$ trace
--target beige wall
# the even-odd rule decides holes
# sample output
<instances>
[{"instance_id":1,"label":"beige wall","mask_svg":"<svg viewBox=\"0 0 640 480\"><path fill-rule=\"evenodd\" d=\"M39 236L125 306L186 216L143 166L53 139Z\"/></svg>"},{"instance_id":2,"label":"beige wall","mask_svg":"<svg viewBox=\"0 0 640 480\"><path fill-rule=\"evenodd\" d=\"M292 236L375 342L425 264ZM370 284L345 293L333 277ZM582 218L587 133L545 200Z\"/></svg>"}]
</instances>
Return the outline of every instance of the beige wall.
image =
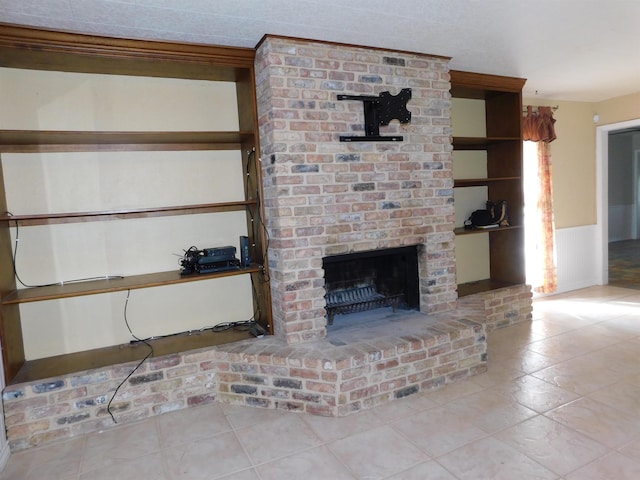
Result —
<instances>
[{"instance_id":1,"label":"beige wall","mask_svg":"<svg viewBox=\"0 0 640 480\"><path fill-rule=\"evenodd\" d=\"M523 98L524 105L538 105L559 106L554 114L557 138L551 145L553 168L554 209L556 228L562 228L595 224L597 219L596 215L595 140L595 125L592 119L596 109L592 103L549 100L534 98Z\"/></svg>"},{"instance_id":2,"label":"beige wall","mask_svg":"<svg viewBox=\"0 0 640 480\"><path fill-rule=\"evenodd\" d=\"M594 104L594 113L599 114L599 122L595 125L604 125L626 121L640 118L640 92L632 94L614 98Z\"/></svg>"},{"instance_id":3,"label":"beige wall","mask_svg":"<svg viewBox=\"0 0 640 480\"><path fill-rule=\"evenodd\" d=\"M540 105L559 106L555 113L557 138L551 145L553 164L554 207L556 227L560 228L596 224L595 131L596 125L592 120L598 108L594 103L560 101L537 98L523 98L524 105ZM473 112L474 102L469 100L464 103L458 101L452 104L452 114L459 119L475 118L484 112ZM466 123L461 125L454 122L454 135L471 135L482 136L483 132L469 132ZM456 116L456 109L463 110L465 114ZM475 122L471 125L482 124L482 122ZM637 100L640 104L640 95Z\"/></svg>"},{"instance_id":4,"label":"beige wall","mask_svg":"<svg viewBox=\"0 0 640 480\"><path fill-rule=\"evenodd\" d=\"M555 113L557 138L551 145L553 165L554 208L556 228L563 228L595 224L597 220L596 209L596 182L595 137L596 125L593 120L593 116L596 112L596 105L588 102L573 102L534 98L523 98L523 105L537 105L559 106ZM477 125L483 125L484 112L479 101L454 99L452 106L453 127L454 135L469 136L483 136L485 131L477 130ZM482 193L478 191L478 198L470 197L477 189L464 189L464 197L456 191L456 226L460 226L472 209L481 208ZM468 174L469 165L480 165L476 158L477 152L471 152L476 161L468 162L458 152L454 152L454 174L456 178L475 177L483 177L480 173ZM466 281L487 277L488 266L468 268L475 264L469 262L458 262L459 277ZM457 241L456 248L459 252L478 250L478 245L470 245L471 240Z\"/></svg>"},{"instance_id":5,"label":"beige wall","mask_svg":"<svg viewBox=\"0 0 640 480\"><path fill-rule=\"evenodd\" d=\"M582 102L569 102L535 98L523 98L524 105L547 105L559 107L555 114L558 139L552 143L554 202L554 208L556 227L561 228L595 224L597 220L596 211L596 127L640 118L640 92L630 95L619 97L596 103ZM594 122L595 113L599 116L598 122Z\"/></svg>"}]
</instances>

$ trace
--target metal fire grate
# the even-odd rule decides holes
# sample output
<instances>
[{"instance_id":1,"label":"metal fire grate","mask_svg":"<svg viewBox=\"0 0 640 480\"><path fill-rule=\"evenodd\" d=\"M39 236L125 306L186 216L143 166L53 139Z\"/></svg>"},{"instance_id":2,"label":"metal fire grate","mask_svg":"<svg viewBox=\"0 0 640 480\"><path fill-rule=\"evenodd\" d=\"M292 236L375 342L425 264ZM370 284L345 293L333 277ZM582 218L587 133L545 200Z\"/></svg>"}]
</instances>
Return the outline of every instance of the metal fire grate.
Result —
<instances>
[{"instance_id":1,"label":"metal fire grate","mask_svg":"<svg viewBox=\"0 0 640 480\"><path fill-rule=\"evenodd\" d=\"M388 296L378 293L374 284L368 286L327 292L326 297L326 307L328 319L328 324L332 326L335 314L347 314L360 312L377 308L392 306L394 313L403 294Z\"/></svg>"}]
</instances>

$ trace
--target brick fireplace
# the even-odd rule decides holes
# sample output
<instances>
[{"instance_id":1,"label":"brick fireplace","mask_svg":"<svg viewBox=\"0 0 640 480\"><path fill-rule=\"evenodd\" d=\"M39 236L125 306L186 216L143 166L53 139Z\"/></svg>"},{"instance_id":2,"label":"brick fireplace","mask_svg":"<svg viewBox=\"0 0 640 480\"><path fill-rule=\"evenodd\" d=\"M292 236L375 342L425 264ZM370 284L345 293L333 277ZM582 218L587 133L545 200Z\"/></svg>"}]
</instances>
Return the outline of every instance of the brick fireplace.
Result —
<instances>
[{"instance_id":1,"label":"brick fireplace","mask_svg":"<svg viewBox=\"0 0 640 480\"><path fill-rule=\"evenodd\" d=\"M418 254L416 246L409 246L323 257L323 267L325 282L325 307L328 327L332 326L335 315L347 315L377 308L392 306L393 311L414 309L419 307L418 271Z\"/></svg>"},{"instance_id":2,"label":"brick fireplace","mask_svg":"<svg viewBox=\"0 0 640 480\"><path fill-rule=\"evenodd\" d=\"M421 313L432 314L453 309L456 301L450 107L448 58L266 36L257 49L257 89L263 169L265 217L270 237L269 260L275 333L291 345L326 337L324 258L361 252L415 246L418 253L418 302ZM403 135L402 142L340 142L340 135L364 135L365 118L361 101L338 101L338 94L378 96L383 91L395 96L404 88L410 88L413 96L406 106L412 115L409 126L394 122L380 129L381 135Z\"/></svg>"},{"instance_id":3,"label":"brick fireplace","mask_svg":"<svg viewBox=\"0 0 640 480\"><path fill-rule=\"evenodd\" d=\"M528 285L519 285L457 299L456 280L448 58L266 36L257 49L256 71L264 192L265 222L269 235L269 265L275 335L149 359L120 389L112 404L120 425L176 410L218 401L248 406L341 416L460 380L487 370L486 334L493 329L531 319L531 294ZM106 408L116 388L136 365L136 361L13 386L3 392L5 421L12 451L113 427ZM391 263L412 263L413 279L407 280L407 270L397 276L409 285L403 293L411 311L399 317L366 312L366 328L327 329L326 291L335 280L325 274L325 265L349 255L364 272L370 267L361 259L400 253ZM337 94L375 95L388 90L393 96L404 88L411 88L411 124L399 126L398 121L380 129L380 135L403 135L403 142L339 142L339 136L364 134L363 103L337 100Z\"/></svg>"}]
</instances>

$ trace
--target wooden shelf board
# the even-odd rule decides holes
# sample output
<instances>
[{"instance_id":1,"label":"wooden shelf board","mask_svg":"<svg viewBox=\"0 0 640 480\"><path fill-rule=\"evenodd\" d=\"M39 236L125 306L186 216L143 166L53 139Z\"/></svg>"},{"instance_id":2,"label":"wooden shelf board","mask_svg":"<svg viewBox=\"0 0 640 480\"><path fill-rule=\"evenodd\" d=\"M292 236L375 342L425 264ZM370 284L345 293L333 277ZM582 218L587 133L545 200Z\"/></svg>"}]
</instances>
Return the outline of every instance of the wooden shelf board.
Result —
<instances>
[{"instance_id":1,"label":"wooden shelf board","mask_svg":"<svg viewBox=\"0 0 640 480\"><path fill-rule=\"evenodd\" d=\"M520 142L522 141L521 137L453 137L453 146L454 150L483 150L492 144L512 142Z\"/></svg>"},{"instance_id":2,"label":"wooden shelf board","mask_svg":"<svg viewBox=\"0 0 640 480\"><path fill-rule=\"evenodd\" d=\"M102 368L130 362L140 362L149 352L149 348L143 343L137 342L85 351L60 355L34 360L26 361L10 383L14 385L98 368ZM149 341L154 351L154 357L225 344L247 339L254 338L249 332L230 329L222 332L215 332L207 330L155 339Z\"/></svg>"},{"instance_id":3,"label":"wooden shelf board","mask_svg":"<svg viewBox=\"0 0 640 480\"><path fill-rule=\"evenodd\" d=\"M479 293L486 292L515 285L517 285L513 283L490 279L485 279L457 285L458 286L458 297L462 297Z\"/></svg>"},{"instance_id":4,"label":"wooden shelf board","mask_svg":"<svg viewBox=\"0 0 640 480\"><path fill-rule=\"evenodd\" d=\"M257 200L244 200L240 201L205 204L173 206L136 209L128 209L101 211L22 215L0 215L0 222L7 222L11 225L17 224L23 226L59 224L94 221L116 220L168 216L217 212L241 211L250 206L258 205Z\"/></svg>"},{"instance_id":5,"label":"wooden shelf board","mask_svg":"<svg viewBox=\"0 0 640 480\"><path fill-rule=\"evenodd\" d=\"M518 230L524 227L517 225L509 225L511 226L496 227L485 229L480 228L470 229L465 229L464 227L458 228L454 230L455 235L469 235L486 233L497 232L503 232L509 230Z\"/></svg>"},{"instance_id":6,"label":"wooden shelf board","mask_svg":"<svg viewBox=\"0 0 640 480\"><path fill-rule=\"evenodd\" d=\"M204 274L181 275L178 270L174 271L135 275L112 279L106 279L91 281L70 283L43 287L37 287L14 290L2 298L2 304L6 305L51 300L81 296L116 292L128 290L161 286L213 279L262 271L262 267L258 265L251 265L250 267Z\"/></svg>"},{"instance_id":7,"label":"wooden shelf board","mask_svg":"<svg viewBox=\"0 0 640 480\"><path fill-rule=\"evenodd\" d=\"M169 132L165 131L151 132L119 131L60 131L16 130L0 130L0 151L10 153L65 152L100 151L143 151L153 150L157 151L212 150L227 150L240 149L241 144L254 139L253 133L248 131L204 132L195 131Z\"/></svg>"},{"instance_id":8,"label":"wooden shelf board","mask_svg":"<svg viewBox=\"0 0 640 480\"><path fill-rule=\"evenodd\" d=\"M513 177L504 177L482 178L456 179L454 181L454 187L484 186L489 183L503 182L512 181L521 181L521 177L511 176Z\"/></svg>"}]
</instances>

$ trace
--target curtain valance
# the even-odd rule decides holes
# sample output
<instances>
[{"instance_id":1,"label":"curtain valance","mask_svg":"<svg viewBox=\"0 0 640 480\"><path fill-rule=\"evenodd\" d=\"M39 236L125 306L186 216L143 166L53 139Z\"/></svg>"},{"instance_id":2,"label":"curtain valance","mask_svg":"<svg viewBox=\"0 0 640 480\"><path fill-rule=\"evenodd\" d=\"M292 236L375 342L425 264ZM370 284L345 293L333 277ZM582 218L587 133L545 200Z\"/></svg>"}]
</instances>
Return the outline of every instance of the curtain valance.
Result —
<instances>
[{"instance_id":1,"label":"curtain valance","mask_svg":"<svg viewBox=\"0 0 640 480\"><path fill-rule=\"evenodd\" d=\"M523 120L523 139L526 141L542 142L549 143L556 139L555 126L554 128L555 121L552 108L547 106L534 107L528 105Z\"/></svg>"}]
</instances>

